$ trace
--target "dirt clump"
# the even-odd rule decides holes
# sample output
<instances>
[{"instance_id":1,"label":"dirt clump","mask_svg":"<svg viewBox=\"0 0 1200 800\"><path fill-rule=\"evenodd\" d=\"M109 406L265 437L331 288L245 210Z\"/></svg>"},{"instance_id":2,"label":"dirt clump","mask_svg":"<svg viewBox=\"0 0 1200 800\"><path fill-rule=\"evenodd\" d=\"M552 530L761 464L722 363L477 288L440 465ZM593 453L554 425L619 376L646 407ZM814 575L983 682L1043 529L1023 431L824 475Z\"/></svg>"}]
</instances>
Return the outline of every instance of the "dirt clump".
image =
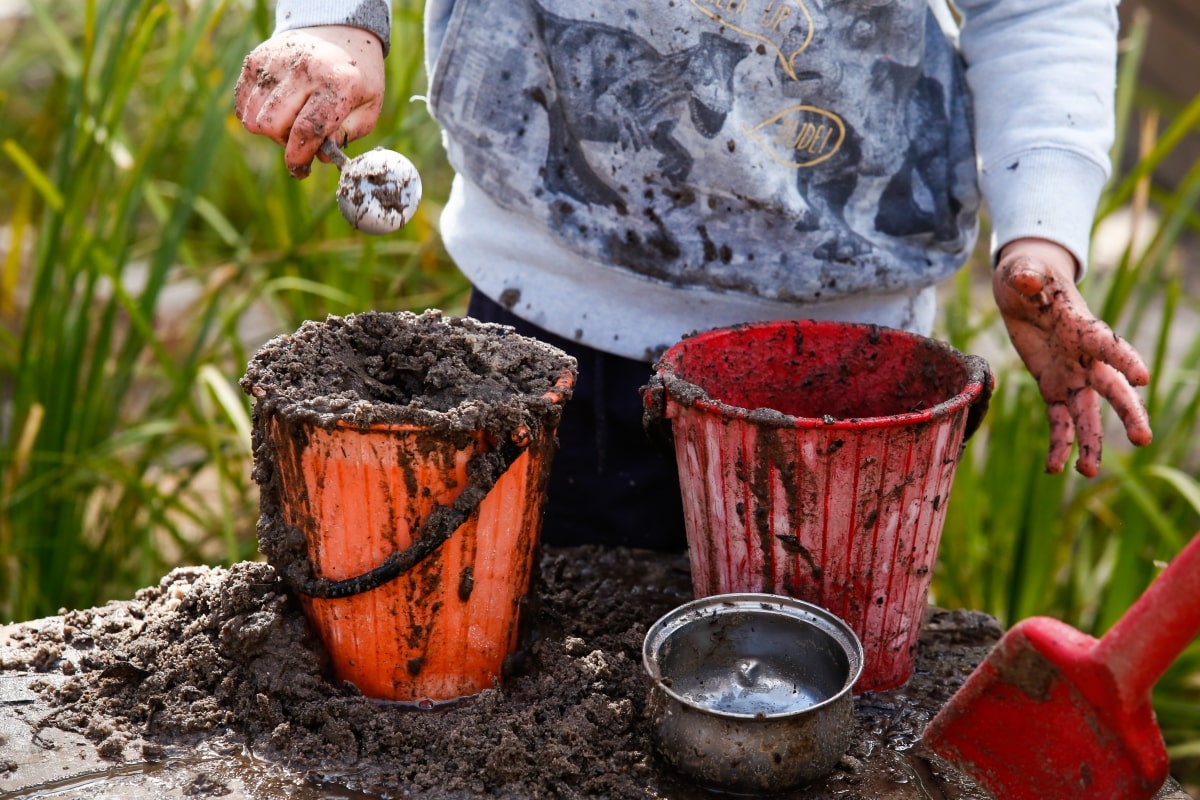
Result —
<instances>
[{"instance_id":1,"label":"dirt clump","mask_svg":"<svg viewBox=\"0 0 1200 800\"><path fill-rule=\"evenodd\" d=\"M371 312L304 322L295 333L277 337L263 346L251 360L240 385L254 397L260 414L272 413L328 428L340 423L366 427L376 424L414 424L447 431L494 430L527 412L524 407L549 408L556 404L550 399L537 399L553 389L563 371L575 372L575 360L558 349L517 334L512 328L430 310L418 315L407 312ZM512 404L513 398L522 398L520 406Z\"/></svg>"}]
</instances>

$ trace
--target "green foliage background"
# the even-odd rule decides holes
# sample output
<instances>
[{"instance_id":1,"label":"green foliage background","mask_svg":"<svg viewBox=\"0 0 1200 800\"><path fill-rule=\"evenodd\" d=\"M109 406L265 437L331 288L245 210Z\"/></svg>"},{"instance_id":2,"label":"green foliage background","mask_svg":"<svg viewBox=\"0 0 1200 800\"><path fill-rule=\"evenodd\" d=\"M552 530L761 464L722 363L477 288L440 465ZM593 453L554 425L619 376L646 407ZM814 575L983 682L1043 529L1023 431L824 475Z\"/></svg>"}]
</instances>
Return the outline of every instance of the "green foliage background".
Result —
<instances>
[{"instance_id":1,"label":"green foliage background","mask_svg":"<svg viewBox=\"0 0 1200 800\"><path fill-rule=\"evenodd\" d=\"M270 3L226 0L30 0L31 16L0 20L0 384L0 621L27 619L127 596L180 563L226 563L255 557L256 492L250 480L249 403L236 386L250 354L264 339L330 313L436 307L461 313L468 287L441 251L435 224L451 179L436 127L424 109L420 0L396 2L388 94L377 132L350 150L382 145L409 154L424 175L425 199L419 216L399 235L378 239L357 235L341 220L334 201L337 171L319 164L303 183L289 179L276 145L245 133L232 114L232 91L243 56L273 28ZM1198 125L1200 101L1173 104L1139 89L1136 75L1147 29L1137 24L1125 33L1119 99L1121 140L1114 152L1139 154L1110 184L1099 218L1128 212L1148 246L1129 245L1114 269L1094 271L1083 286L1092 308L1140 346L1153 365L1153 384L1144 392L1157 434L1152 446L1134 451L1111 436L1100 478L1042 474L1047 427L1036 388L1012 353L987 293L987 266L980 260L946 287L939 333L961 350L989 353L999 382L989 415L957 471L934 587L938 604L986 610L1007 623L1036 613L1056 616L1099 636L1200 527L1198 412L1200 405L1200 298L1187 288L1200 266L1181 255L1180 240L1196 234L1200 164L1165 188L1151 180L1156 168ZM1181 776L1200 758L1200 646L1192 646L1158 685L1155 704Z\"/></svg>"}]
</instances>

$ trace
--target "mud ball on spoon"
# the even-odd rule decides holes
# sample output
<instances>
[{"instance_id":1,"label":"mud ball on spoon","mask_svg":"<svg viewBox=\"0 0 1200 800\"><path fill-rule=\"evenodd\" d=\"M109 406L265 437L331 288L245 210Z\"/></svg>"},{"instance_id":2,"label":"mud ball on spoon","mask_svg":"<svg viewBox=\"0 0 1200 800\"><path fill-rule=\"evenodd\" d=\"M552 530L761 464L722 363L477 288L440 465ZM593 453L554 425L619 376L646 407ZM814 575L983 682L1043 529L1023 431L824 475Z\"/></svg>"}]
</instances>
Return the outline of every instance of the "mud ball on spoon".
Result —
<instances>
[{"instance_id":1,"label":"mud ball on spoon","mask_svg":"<svg viewBox=\"0 0 1200 800\"><path fill-rule=\"evenodd\" d=\"M397 231L412 219L421 200L422 186L420 175L411 161L402 154L382 148L376 148L347 161L342 169L337 192L338 203L342 214L354 228L369 234L385 234Z\"/></svg>"}]
</instances>

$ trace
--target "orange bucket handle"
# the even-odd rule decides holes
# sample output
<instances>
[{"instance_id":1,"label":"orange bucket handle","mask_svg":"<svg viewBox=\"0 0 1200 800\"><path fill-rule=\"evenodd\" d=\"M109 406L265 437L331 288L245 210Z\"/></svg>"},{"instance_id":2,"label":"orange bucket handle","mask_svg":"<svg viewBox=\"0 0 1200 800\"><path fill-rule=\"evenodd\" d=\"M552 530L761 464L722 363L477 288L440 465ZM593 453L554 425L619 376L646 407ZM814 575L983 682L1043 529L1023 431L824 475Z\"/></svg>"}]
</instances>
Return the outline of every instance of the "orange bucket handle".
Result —
<instances>
[{"instance_id":1,"label":"orange bucket handle","mask_svg":"<svg viewBox=\"0 0 1200 800\"><path fill-rule=\"evenodd\" d=\"M466 467L470 482L451 504L436 506L421 524L410 548L392 553L379 566L352 578L332 580L298 572L287 575L287 579L292 588L300 594L319 599L335 599L349 597L375 589L408 572L445 542L475 511L497 482L531 443L533 438L527 425L521 425L494 450L473 456Z\"/></svg>"}]
</instances>

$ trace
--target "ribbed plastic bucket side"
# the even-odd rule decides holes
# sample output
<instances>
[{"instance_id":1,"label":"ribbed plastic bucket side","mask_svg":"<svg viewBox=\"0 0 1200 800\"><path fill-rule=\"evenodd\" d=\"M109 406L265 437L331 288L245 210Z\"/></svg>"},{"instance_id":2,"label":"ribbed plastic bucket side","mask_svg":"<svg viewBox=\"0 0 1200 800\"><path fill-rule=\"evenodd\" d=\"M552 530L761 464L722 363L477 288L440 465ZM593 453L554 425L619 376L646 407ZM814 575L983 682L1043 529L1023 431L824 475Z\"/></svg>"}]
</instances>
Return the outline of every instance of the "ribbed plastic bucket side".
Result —
<instances>
[{"instance_id":1,"label":"ribbed plastic bucket side","mask_svg":"<svg viewBox=\"0 0 1200 800\"><path fill-rule=\"evenodd\" d=\"M822 606L847 621L864 642L868 656L858 691L894 687L908 680L937 551L963 427L961 416L929 424L926 430L846 432L755 428L687 410L677 420L676 453L687 479L681 483L696 597L740 591L763 591L792 596Z\"/></svg>"},{"instance_id":2,"label":"ribbed plastic bucket side","mask_svg":"<svg viewBox=\"0 0 1200 800\"><path fill-rule=\"evenodd\" d=\"M761 591L793 596L822 606L847 621L861 639L867 656L857 692L901 686L909 677L945 517L945 510L971 407L964 382L969 371L953 361L961 355L941 346L930 350L910 334L825 323L784 322L710 332L682 343L660 361L660 370L676 369L701 384L707 397L675 398L666 382L665 417L672 421L696 596ZM731 399L790 408L815 403L814 408L883 408L899 401L895 416L858 419L788 419L727 405ZM925 394L925 407L943 405L937 413L910 413L909 402ZM921 358L950 361L914 365L906 347L916 344ZM856 396L840 397L829 393L849 385ZM955 376L957 387L948 390L946 374ZM870 359L869 370L855 359Z\"/></svg>"},{"instance_id":3,"label":"ribbed plastic bucket side","mask_svg":"<svg viewBox=\"0 0 1200 800\"><path fill-rule=\"evenodd\" d=\"M500 681L504 660L516 647L521 600L528 590L545 494L548 460L553 456L553 432L545 431L499 479L475 512L444 544L406 573L377 588L342 599L301 598L331 657L338 678L352 682L367 696L403 701L448 700L480 692ZM443 441L419 429L308 428L298 437L276 418L268 426L276 446L284 521L305 534L315 575L338 581L365 573L396 552L412 546L413 534L436 506L450 504L468 482L466 464L477 449L485 446L482 434L460 442Z\"/></svg>"}]
</instances>

